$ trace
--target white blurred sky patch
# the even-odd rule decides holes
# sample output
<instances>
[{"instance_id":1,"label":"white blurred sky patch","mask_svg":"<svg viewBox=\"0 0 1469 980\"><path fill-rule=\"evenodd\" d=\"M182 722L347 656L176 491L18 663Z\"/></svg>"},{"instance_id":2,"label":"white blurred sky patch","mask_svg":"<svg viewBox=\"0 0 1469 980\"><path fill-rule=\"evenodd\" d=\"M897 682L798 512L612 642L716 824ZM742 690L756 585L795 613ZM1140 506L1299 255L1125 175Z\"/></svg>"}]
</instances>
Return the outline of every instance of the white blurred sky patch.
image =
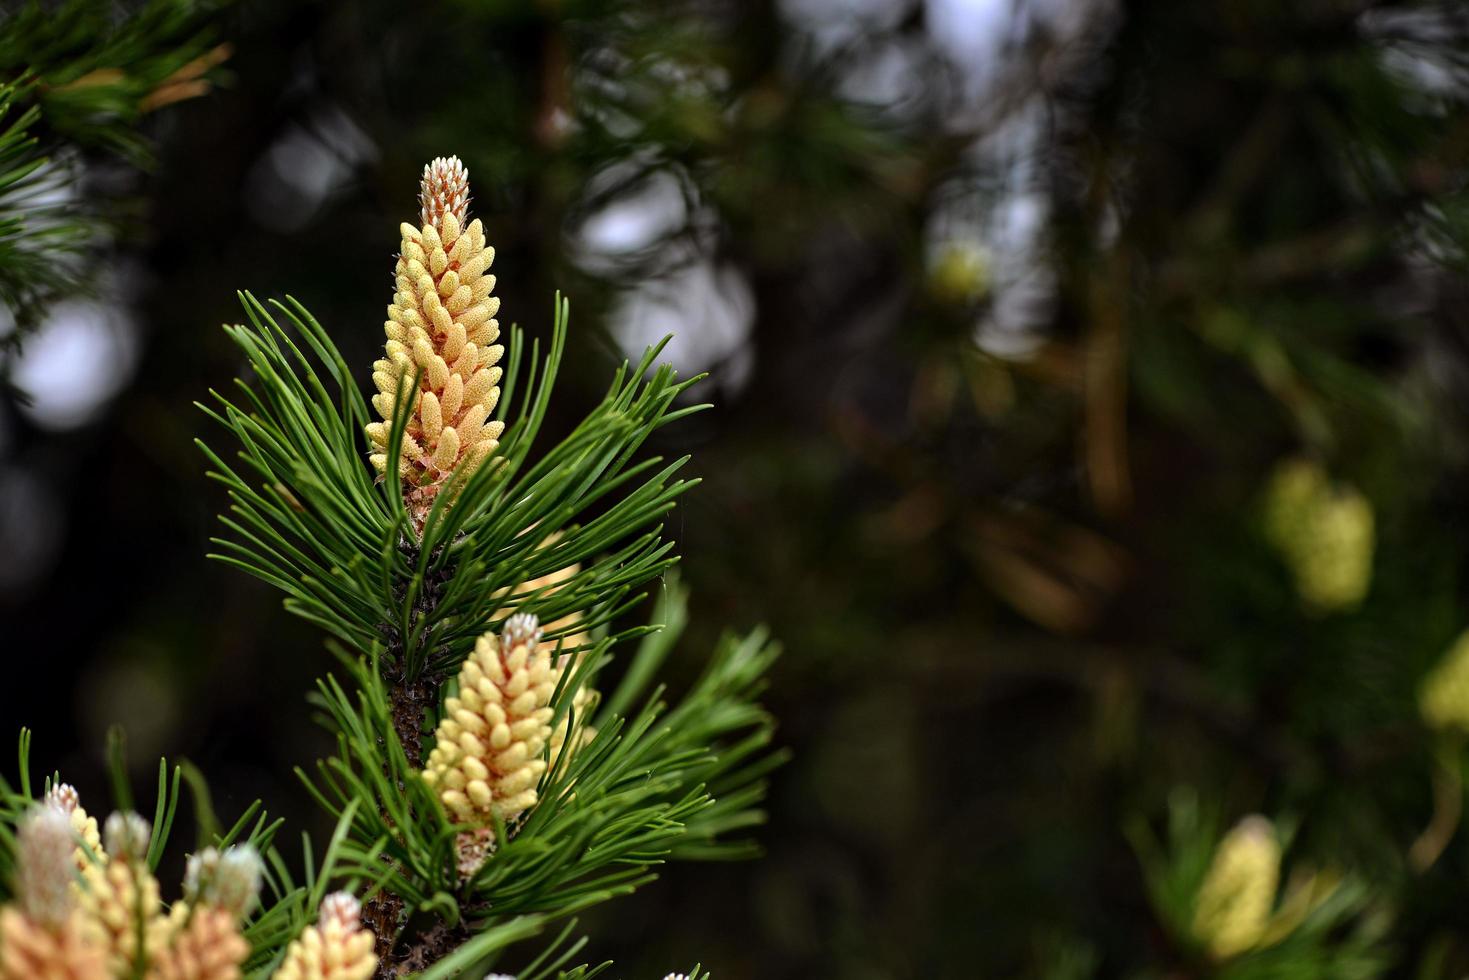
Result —
<instances>
[{"instance_id":1,"label":"white blurred sky patch","mask_svg":"<svg viewBox=\"0 0 1469 980\"><path fill-rule=\"evenodd\" d=\"M900 122L910 116L912 112L929 94L930 80L925 77L921 69L924 54L922 42L912 38L889 37L880 41L855 59L838 81L837 92L845 99L874 108Z\"/></svg>"},{"instance_id":2,"label":"white blurred sky patch","mask_svg":"<svg viewBox=\"0 0 1469 980\"><path fill-rule=\"evenodd\" d=\"M1024 358L1040 344L1054 308L1056 277L1048 259L1046 235L1050 211L1042 157L1046 144L1046 108L1039 100L1010 116L998 129L972 144L966 155L965 170L939 188L930 207L925 237L930 263L950 245L976 249L988 257L990 302L975 322L975 343L997 357Z\"/></svg>"},{"instance_id":3,"label":"white blurred sky patch","mask_svg":"<svg viewBox=\"0 0 1469 980\"><path fill-rule=\"evenodd\" d=\"M1366 10L1358 21L1364 36L1380 44L1383 64L1423 97L1418 107L1422 112L1453 112L1453 103L1469 90L1469 58L1452 43L1459 29L1454 5L1432 6Z\"/></svg>"},{"instance_id":4,"label":"white blurred sky patch","mask_svg":"<svg viewBox=\"0 0 1469 980\"><path fill-rule=\"evenodd\" d=\"M898 125L938 104L955 132L981 132L931 204L925 239L931 257L954 245L987 257L990 300L973 325L976 344L1004 357L1025 357L1039 344L1055 305L1056 276L1048 253L1049 156L1056 109L1043 83L1037 87L1034 41L1042 40L1047 50L1076 58L1103 43L1115 19L1116 0L778 0L779 13L791 29L781 56L789 71L800 72L813 61L836 68L839 96L882 113ZM738 372L755 313L752 291L737 271L716 263L717 219L693 197L692 183L672 166L649 174L591 212L569 234L573 254L586 271L629 285L610 317L610 328L629 358L670 332L676 337L666 354L683 370L696 371L723 364L725 373ZM592 199L650 162L631 159L609 168L588 183L587 196ZM1000 97L1018 78L1028 97L1012 102ZM740 378L720 379L737 387Z\"/></svg>"},{"instance_id":5,"label":"white blurred sky patch","mask_svg":"<svg viewBox=\"0 0 1469 980\"><path fill-rule=\"evenodd\" d=\"M14 383L29 397L29 404L21 406L26 416L39 427L54 431L73 429L93 420L130 381L139 355L138 326L122 302L99 300L68 300L55 305L34 335L27 339L14 371Z\"/></svg>"},{"instance_id":6,"label":"white blurred sky patch","mask_svg":"<svg viewBox=\"0 0 1469 980\"><path fill-rule=\"evenodd\" d=\"M1047 243L1045 236L1049 214L1049 198L1039 191L1016 188L1005 194L989 213L983 237L995 259L992 272L993 302L976 324L975 341L980 348L999 357L1022 358L1034 352L1043 340L1044 329L1051 319L1056 299L1057 278L1046 253Z\"/></svg>"},{"instance_id":7,"label":"white blurred sky patch","mask_svg":"<svg viewBox=\"0 0 1469 980\"><path fill-rule=\"evenodd\" d=\"M630 191L614 199L583 222L579 230L580 244L588 255L625 255L646 249L662 238L676 233L687 225L689 216L683 183L669 170L658 170L643 179Z\"/></svg>"},{"instance_id":8,"label":"white blurred sky patch","mask_svg":"<svg viewBox=\"0 0 1469 980\"><path fill-rule=\"evenodd\" d=\"M722 366L714 381L726 390L738 390L746 380L754 359L750 341L756 310L754 294L746 278L735 269L706 260L690 264L665 277L645 281L621 296L612 314L612 331L625 355L635 360L647 347L672 334L673 338L662 357L686 376Z\"/></svg>"},{"instance_id":9,"label":"white blurred sky patch","mask_svg":"<svg viewBox=\"0 0 1469 980\"><path fill-rule=\"evenodd\" d=\"M1029 5L1018 0L925 0L925 22L931 42L959 69L965 80L967 94L974 98L994 79L1001 51L1024 35L1020 27Z\"/></svg>"},{"instance_id":10,"label":"white blurred sky patch","mask_svg":"<svg viewBox=\"0 0 1469 980\"><path fill-rule=\"evenodd\" d=\"M646 174L585 218L570 234L573 255L587 271L629 284L610 310L609 329L624 355L636 361L647 347L672 334L673 338L662 357L686 375L721 367L715 382L732 391L744 383L752 363L749 341L756 311L753 292L742 272L711 259L713 213L695 199L692 185L676 167L663 167ZM588 194L595 195L631 177L645 164L634 160L607 169L589 183ZM640 276L631 278L626 269L636 269Z\"/></svg>"},{"instance_id":11,"label":"white blurred sky patch","mask_svg":"<svg viewBox=\"0 0 1469 980\"><path fill-rule=\"evenodd\" d=\"M282 233L295 232L308 225L332 196L341 190L360 166L378 158L378 148L365 133L342 109L329 104L318 107L306 123L291 124L279 135L268 151L257 160L246 179L245 200L252 217L263 226Z\"/></svg>"},{"instance_id":12,"label":"white blurred sky patch","mask_svg":"<svg viewBox=\"0 0 1469 980\"><path fill-rule=\"evenodd\" d=\"M816 47L818 55L860 39L866 34L890 30L902 22L916 5L916 0L780 0L778 7L784 19L807 35Z\"/></svg>"}]
</instances>

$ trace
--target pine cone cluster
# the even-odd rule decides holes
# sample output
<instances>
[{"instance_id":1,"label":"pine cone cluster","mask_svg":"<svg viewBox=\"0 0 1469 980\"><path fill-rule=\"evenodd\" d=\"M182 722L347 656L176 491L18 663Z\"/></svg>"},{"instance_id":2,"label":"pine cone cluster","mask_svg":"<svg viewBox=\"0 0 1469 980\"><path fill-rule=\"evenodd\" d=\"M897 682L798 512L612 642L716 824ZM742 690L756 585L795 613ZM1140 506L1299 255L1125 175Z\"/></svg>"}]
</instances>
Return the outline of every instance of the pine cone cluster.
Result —
<instances>
[{"instance_id":1,"label":"pine cone cluster","mask_svg":"<svg viewBox=\"0 0 1469 980\"><path fill-rule=\"evenodd\" d=\"M237 980L241 975L240 966L249 955L250 947L239 931L236 916L229 909L207 906L191 909L181 902L170 917L170 934L166 945L150 959L145 980Z\"/></svg>"},{"instance_id":2,"label":"pine cone cluster","mask_svg":"<svg viewBox=\"0 0 1469 980\"><path fill-rule=\"evenodd\" d=\"M499 637L489 633L480 637L458 676L459 695L448 698L424 778L437 792L448 813L459 823L485 827L496 818L509 822L537 803L536 785L547 765L541 754L552 736L550 703L558 677L535 616L519 613L506 621Z\"/></svg>"},{"instance_id":3,"label":"pine cone cluster","mask_svg":"<svg viewBox=\"0 0 1469 980\"><path fill-rule=\"evenodd\" d=\"M549 629L566 632L556 640L547 640L535 616L503 609L495 615L507 617L501 637L485 634L461 669L458 680L459 695L446 700L444 717L436 731L436 743L423 776L436 789L451 819L474 828L456 836L458 872L462 881L473 877L496 847L492 826L495 815L508 824L538 802L537 785L544 774L568 764L573 753L595 736L595 730L584 722L600 696L588 686L579 686L572 696L571 710L553 725L550 698L573 665L573 656L565 651L585 645L589 635L575 629L583 615L576 611L551 623ZM577 564L522 583L510 595L552 594L581 569Z\"/></svg>"},{"instance_id":4,"label":"pine cone cluster","mask_svg":"<svg viewBox=\"0 0 1469 980\"><path fill-rule=\"evenodd\" d=\"M17 824L15 901L0 907L0 980L107 980L132 976L152 980L238 980L251 950L240 925L255 903L262 876L260 858L249 846L204 850L188 859L184 899L166 908L146 859L152 828L137 814L112 813L99 836L95 819L88 817L72 787L60 783ZM361 926L356 901L341 893L323 902L321 923L306 930L276 976L329 980L365 980L376 966L373 934Z\"/></svg>"},{"instance_id":5,"label":"pine cone cluster","mask_svg":"<svg viewBox=\"0 0 1469 980\"><path fill-rule=\"evenodd\" d=\"M104 951L85 935L80 916L75 914L59 925L47 926L31 918L15 907L0 908L0 977L4 980L98 980L109 976Z\"/></svg>"},{"instance_id":6,"label":"pine cone cluster","mask_svg":"<svg viewBox=\"0 0 1469 980\"><path fill-rule=\"evenodd\" d=\"M389 441L401 394L414 398L399 449L398 470L410 515L419 532L438 495L457 486L495 451L504 424L489 418L499 401L503 346L497 344L499 299L491 296L496 277L487 273L494 257L478 219L468 223L468 177L458 157L440 158L425 167L421 187L421 227L403 223L400 255L395 270L395 292L385 325L385 356L374 364L373 378L378 391L372 403L383 420L366 426L374 448L369 458L379 473L387 473ZM403 393L416 371L420 377L416 390Z\"/></svg>"}]
</instances>

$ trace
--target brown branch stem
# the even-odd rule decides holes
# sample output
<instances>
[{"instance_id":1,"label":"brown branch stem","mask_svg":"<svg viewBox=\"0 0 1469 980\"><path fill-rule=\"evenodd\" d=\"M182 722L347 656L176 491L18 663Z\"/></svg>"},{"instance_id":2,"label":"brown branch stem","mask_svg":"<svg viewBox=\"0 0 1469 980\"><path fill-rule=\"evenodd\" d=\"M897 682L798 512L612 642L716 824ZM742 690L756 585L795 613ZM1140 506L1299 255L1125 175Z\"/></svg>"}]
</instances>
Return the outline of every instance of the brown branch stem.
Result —
<instances>
[{"instance_id":1,"label":"brown branch stem","mask_svg":"<svg viewBox=\"0 0 1469 980\"><path fill-rule=\"evenodd\" d=\"M380 954L376 977L382 980L408 976L421 972L454 950L470 937L462 923L452 927L440 919L420 934L416 942L394 956L390 949L386 955Z\"/></svg>"},{"instance_id":2,"label":"brown branch stem","mask_svg":"<svg viewBox=\"0 0 1469 980\"><path fill-rule=\"evenodd\" d=\"M364 902L363 919L374 932L378 966L375 976L381 980L418 973L464 942L469 937L461 924L452 928L440 919L417 931L406 945L402 942L411 915L402 898L384 889ZM423 667L416 675L410 673L405 639L396 627L384 624L383 633L386 643L385 659L390 721L411 769L422 768L422 744L424 721L430 706L435 703L444 679L440 672ZM421 621L433 613L450 578L446 573L429 574L413 606ZM416 546L405 542L401 547L410 564L416 564L419 556ZM407 599L405 589L399 600Z\"/></svg>"}]
</instances>

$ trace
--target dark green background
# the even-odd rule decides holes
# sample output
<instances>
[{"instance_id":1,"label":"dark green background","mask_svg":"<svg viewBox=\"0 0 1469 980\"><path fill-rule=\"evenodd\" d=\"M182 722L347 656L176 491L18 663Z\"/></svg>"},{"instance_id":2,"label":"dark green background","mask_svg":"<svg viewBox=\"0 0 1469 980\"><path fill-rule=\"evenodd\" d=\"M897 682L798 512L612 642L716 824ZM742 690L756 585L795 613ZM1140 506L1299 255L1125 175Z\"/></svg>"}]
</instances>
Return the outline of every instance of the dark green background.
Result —
<instances>
[{"instance_id":1,"label":"dark green background","mask_svg":"<svg viewBox=\"0 0 1469 980\"><path fill-rule=\"evenodd\" d=\"M697 488L672 519L694 610L673 678L687 680L721 629L768 623L787 646L767 699L796 758L774 778L764 860L735 866L679 866L639 895L585 917L590 958L616 957L620 977L652 977L701 959L721 978L1050 976L1068 951L1090 950L1102 975L1196 975L1150 908L1123 824L1162 816L1169 791L1187 784L1230 820L1252 811L1298 818L1297 854L1360 874L1395 915L1387 944L1398 976L1462 974L1469 851L1461 837L1426 876L1409 873L1402 855L1429 817L1432 738L1416 719L1416 685L1469 619L1464 567L1469 321L1465 269L1469 129L1465 14L1451 5L1243 0L1154 3L527 3L238 3L213 19L234 50L215 93L148 117L159 164L144 178L95 167L96 192L128 197L127 234L95 263L123 280L142 346L127 385L91 425L55 432L4 405L0 468L35 482L62 523L56 547L0 592L0 635L11 677L0 686L0 719L37 728L36 761L105 800L100 752L108 725L124 722L142 781L160 752L200 763L225 814L260 796L295 829L323 827L288 773L326 750L303 697L329 661L316 630L285 615L271 590L203 557L221 499L190 442L207 424L191 404L242 369L218 324L238 318L235 288L304 301L366 375L379 344L399 221L412 217L418 169L440 153L464 158L497 260L503 320L545 337L555 289L572 297L572 339L549 430L562 432L596 400L620 356L612 320L620 291L705 260L746 284L754 317L701 390L715 408L658 435L658 453L693 453ZM1372 592L1357 611L1309 616L1259 532L1259 495L1274 463L1309 454L1373 500L1378 538ZM582 220L650 174L674 175L698 220L594 267L577 243ZM982 297L947 288L934 271L936 231L972 219L993 287ZM974 342L977 325L1022 324L1029 353L999 359ZM335 176L318 200L289 179L325 167ZM696 345L713 321L692 301L681 329ZM1040 208L1034 237L1005 233L1024 205ZM11 529L36 518L10 496Z\"/></svg>"}]
</instances>

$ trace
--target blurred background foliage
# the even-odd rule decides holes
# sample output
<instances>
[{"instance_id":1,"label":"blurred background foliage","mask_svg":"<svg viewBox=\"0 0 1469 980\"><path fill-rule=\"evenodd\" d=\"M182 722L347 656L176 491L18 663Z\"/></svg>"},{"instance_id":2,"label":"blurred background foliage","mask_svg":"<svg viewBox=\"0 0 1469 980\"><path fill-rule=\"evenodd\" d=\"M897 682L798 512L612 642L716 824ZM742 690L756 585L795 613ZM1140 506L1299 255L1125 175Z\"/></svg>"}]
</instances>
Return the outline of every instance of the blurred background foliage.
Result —
<instances>
[{"instance_id":1,"label":"blurred background foliage","mask_svg":"<svg viewBox=\"0 0 1469 980\"><path fill-rule=\"evenodd\" d=\"M38 759L100 795L103 731L121 721L140 767L165 750L202 764L224 812L261 795L296 828L321 826L288 772L325 751L301 699L327 659L313 630L283 615L272 593L202 559L220 500L189 442L206 422L188 406L241 369L218 323L238 317L234 288L296 295L367 374L390 290L391 252L424 160L451 152L465 159L497 259L503 319L545 334L555 288L571 296L574 337L553 425L567 426L598 398L612 364L668 332L681 371L710 370L711 411L661 433L661 453L692 452L702 485L674 519L694 602L682 670L690 676L722 627L768 622L786 646L769 699L796 760L777 775L763 861L681 869L585 925L629 978L700 959L721 978L983 976L1456 977L1469 970L1469 833L1460 833L1469 653L1436 667L1469 623L1465 568L1469 453L1469 15L1459 4L1374 0L667 0L244 1L204 6L0 2L0 74L16 91L0 132L33 106L34 151L67 166L61 190L16 204L0 176L0 246L60 209L73 227L47 295L4 292L13 383L0 408L0 639L12 667L0 717L39 728ZM18 42L76 22L65 43Z\"/></svg>"}]
</instances>

